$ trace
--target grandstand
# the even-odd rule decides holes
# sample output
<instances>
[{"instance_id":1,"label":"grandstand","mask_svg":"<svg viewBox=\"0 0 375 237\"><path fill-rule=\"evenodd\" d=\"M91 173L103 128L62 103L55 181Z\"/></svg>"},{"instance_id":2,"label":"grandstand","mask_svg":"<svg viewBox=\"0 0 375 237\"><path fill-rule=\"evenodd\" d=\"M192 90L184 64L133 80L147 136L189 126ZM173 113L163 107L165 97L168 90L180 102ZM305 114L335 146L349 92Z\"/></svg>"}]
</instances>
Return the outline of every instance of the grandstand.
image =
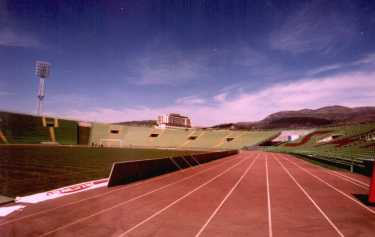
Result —
<instances>
[{"instance_id":1,"label":"grandstand","mask_svg":"<svg viewBox=\"0 0 375 237\"><path fill-rule=\"evenodd\" d=\"M365 161L373 159L375 154L374 144L375 130L375 123L365 123L363 124L348 125L333 127L319 128L295 141L282 144L278 146L267 147L266 150L296 154L317 158L348 165L352 168L355 166L362 166Z\"/></svg>"},{"instance_id":2,"label":"grandstand","mask_svg":"<svg viewBox=\"0 0 375 237\"><path fill-rule=\"evenodd\" d=\"M187 149L207 150L214 149L212 150L239 149L248 146L252 146L260 143L274 136L279 132L275 131L238 131L224 130L202 129L165 128L165 129L145 127L137 127L93 123L90 141L90 144L98 146L127 147L147 147L164 148Z\"/></svg>"},{"instance_id":3,"label":"grandstand","mask_svg":"<svg viewBox=\"0 0 375 237\"><path fill-rule=\"evenodd\" d=\"M77 137L79 146L80 145L85 145L89 144L90 135L91 131L91 123L85 123L81 122L80 124L79 122Z\"/></svg>"},{"instance_id":4,"label":"grandstand","mask_svg":"<svg viewBox=\"0 0 375 237\"><path fill-rule=\"evenodd\" d=\"M43 119L40 117L18 114L5 112L1 112L0 114L1 120L0 127L3 136L2 143L21 144L37 144L43 142L51 142L49 131L47 127L48 126L44 126Z\"/></svg>"},{"instance_id":5,"label":"grandstand","mask_svg":"<svg viewBox=\"0 0 375 237\"><path fill-rule=\"evenodd\" d=\"M157 146L158 147L171 148L175 148L181 146L186 140L187 134L186 136L186 131L185 129L177 128L170 128L168 129L163 129L158 137L154 137L153 140L153 145Z\"/></svg>"},{"instance_id":6,"label":"grandstand","mask_svg":"<svg viewBox=\"0 0 375 237\"><path fill-rule=\"evenodd\" d=\"M270 130L272 131L253 131L249 132L241 131L235 131L237 132L231 134L231 137L229 137L225 140L224 144L221 145L222 148L229 149L234 149L237 147L250 146L254 146L264 142L272 139L277 136L278 133L279 135L279 131L275 130ZM231 141L230 138L234 138Z\"/></svg>"},{"instance_id":7,"label":"grandstand","mask_svg":"<svg viewBox=\"0 0 375 237\"><path fill-rule=\"evenodd\" d=\"M6 112L0 112L0 144L35 144L48 143L66 145L77 145L79 142L79 134L83 135L82 136L80 144L88 145L89 132L90 128L82 128L77 121L61 119L50 117L35 116L31 115Z\"/></svg>"},{"instance_id":8,"label":"grandstand","mask_svg":"<svg viewBox=\"0 0 375 237\"><path fill-rule=\"evenodd\" d=\"M280 132L276 130L256 131L219 130L211 129L179 128L171 128L143 127L97 123L88 123L84 125L78 121L49 117L45 117L5 112L0 112L0 144L34 144L49 143L63 145L86 145L108 147L135 147L158 148L209 150L239 149L245 147L253 146L272 139ZM273 151L290 152L298 154L321 156L350 161L355 160L365 160L373 157L375 148L375 123L364 123L366 124L349 125L333 127L318 128L292 142L287 142L277 146L266 148Z\"/></svg>"},{"instance_id":9,"label":"grandstand","mask_svg":"<svg viewBox=\"0 0 375 237\"><path fill-rule=\"evenodd\" d=\"M42 144L75 145L85 145L107 147L136 147L159 148L211 150L239 149L248 146L253 146L273 137L279 132L277 131L240 131L226 130L204 129L178 128L143 127L97 123L87 123L83 124L82 122L51 117L45 117L5 112L0 112L1 123L0 124L0 144Z\"/></svg>"},{"instance_id":10,"label":"grandstand","mask_svg":"<svg viewBox=\"0 0 375 237\"><path fill-rule=\"evenodd\" d=\"M65 120L56 120L58 121L58 124L55 128L56 139L59 143L60 144L77 144L78 140L78 135L77 130L78 132L78 126L77 122L73 121Z\"/></svg>"}]
</instances>

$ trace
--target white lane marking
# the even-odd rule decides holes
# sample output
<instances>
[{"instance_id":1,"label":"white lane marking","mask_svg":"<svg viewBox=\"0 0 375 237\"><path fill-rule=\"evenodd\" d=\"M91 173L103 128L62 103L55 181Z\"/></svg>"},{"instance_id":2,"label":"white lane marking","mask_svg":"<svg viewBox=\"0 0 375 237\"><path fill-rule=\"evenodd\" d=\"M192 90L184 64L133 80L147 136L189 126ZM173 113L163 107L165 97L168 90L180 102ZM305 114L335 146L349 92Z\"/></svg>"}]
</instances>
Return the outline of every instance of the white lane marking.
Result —
<instances>
[{"instance_id":1,"label":"white lane marking","mask_svg":"<svg viewBox=\"0 0 375 237\"><path fill-rule=\"evenodd\" d=\"M107 208L103 209L88 216L81 218L78 219L74 221L61 226L50 231L42 234L38 236L45 236L63 229L78 223L84 221L93 217L109 211L113 209L129 203L135 201L151 194L167 188L171 186L182 182L192 178L199 175L207 172L220 165L216 165L218 166L211 167L201 171L192 175L179 180L168 184L148 192L119 203ZM227 162L227 161L220 164L222 165Z\"/></svg>"},{"instance_id":2,"label":"white lane marking","mask_svg":"<svg viewBox=\"0 0 375 237\"><path fill-rule=\"evenodd\" d=\"M289 159L282 158L285 160L286 160L302 170L310 175L316 179L323 183L327 186L331 188L342 195L351 200L360 206L373 214L375 214L375 211L369 208L365 205L339 189L328 183L322 179L313 174L309 171L302 167L297 164Z\"/></svg>"},{"instance_id":3,"label":"white lane marking","mask_svg":"<svg viewBox=\"0 0 375 237\"><path fill-rule=\"evenodd\" d=\"M307 192L300 184L295 178L283 164L272 154L273 159L276 160L283 169L289 176L299 188L313 204L318 210L322 215L335 230L338 234L339 236L344 237L344 235L333 222L326 214L317 204L313 199Z\"/></svg>"},{"instance_id":4,"label":"white lane marking","mask_svg":"<svg viewBox=\"0 0 375 237\"><path fill-rule=\"evenodd\" d=\"M258 154L257 154L254 160L250 163L248 167L238 180L227 194L218 206L204 224L195 236L196 237L200 236L207 226L215 216L221 208L226 201L231 195L233 192L238 186L242 180L247 174L248 172L253 166L255 162L258 158Z\"/></svg>"},{"instance_id":5,"label":"white lane marking","mask_svg":"<svg viewBox=\"0 0 375 237\"><path fill-rule=\"evenodd\" d=\"M326 171L322 169L322 171L323 171L342 180L346 181L352 184L365 190L368 190L369 189L369 185L367 186L364 185L356 182L356 181L351 180L349 177L345 176L341 176L341 175L337 173L333 173L332 171Z\"/></svg>"},{"instance_id":6,"label":"white lane marking","mask_svg":"<svg viewBox=\"0 0 375 237\"><path fill-rule=\"evenodd\" d=\"M179 202L192 194L205 186L212 182L218 178L222 176L234 168L239 165L247 159L242 159L244 160L241 160L234 165L228 168L219 174L202 184L192 190L166 206L153 214L147 218L140 222L121 234L117 237L121 237L126 235L135 229L152 219L171 207Z\"/></svg>"},{"instance_id":7,"label":"white lane marking","mask_svg":"<svg viewBox=\"0 0 375 237\"><path fill-rule=\"evenodd\" d=\"M361 188L363 188L367 190L370 186L370 185L361 181L348 176L338 172L337 171L333 171L325 169L317 165L306 162L308 165L319 169L320 170L324 171L324 172L333 176L335 176L341 179L351 183ZM289 158L297 159L295 157L291 156L286 156Z\"/></svg>"},{"instance_id":8,"label":"white lane marking","mask_svg":"<svg viewBox=\"0 0 375 237\"><path fill-rule=\"evenodd\" d=\"M173 172L167 174L143 181L144 182L139 182L132 184L116 189L103 193L92 196L68 203L61 206L56 207L47 209L27 215L20 217L12 219L11 220L0 223L0 226L13 223L22 220L44 214L63 208L81 203L90 200L109 195L110 194L128 189L152 182L156 180L167 178L172 175L176 175L178 173ZM214 164L210 163L214 166L208 168L209 170L214 168L214 167L222 165L222 164L230 161L232 159L229 159L225 160L218 160L220 161ZM197 169L202 167L200 166L195 166L197 167L193 167L190 169Z\"/></svg>"},{"instance_id":9,"label":"white lane marking","mask_svg":"<svg viewBox=\"0 0 375 237\"><path fill-rule=\"evenodd\" d=\"M269 237L271 237L273 236L272 227L272 221L271 204L270 192L269 177L268 159L268 156L266 156L266 163L265 161L266 169L266 175L267 193L267 198L268 216L268 221Z\"/></svg>"},{"instance_id":10,"label":"white lane marking","mask_svg":"<svg viewBox=\"0 0 375 237\"><path fill-rule=\"evenodd\" d=\"M369 186L370 188L370 184L368 183L366 183L357 179L351 177L343 174L336 171L330 171L340 176L342 176L353 181L358 183L368 188Z\"/></svg>"}]
</instances>

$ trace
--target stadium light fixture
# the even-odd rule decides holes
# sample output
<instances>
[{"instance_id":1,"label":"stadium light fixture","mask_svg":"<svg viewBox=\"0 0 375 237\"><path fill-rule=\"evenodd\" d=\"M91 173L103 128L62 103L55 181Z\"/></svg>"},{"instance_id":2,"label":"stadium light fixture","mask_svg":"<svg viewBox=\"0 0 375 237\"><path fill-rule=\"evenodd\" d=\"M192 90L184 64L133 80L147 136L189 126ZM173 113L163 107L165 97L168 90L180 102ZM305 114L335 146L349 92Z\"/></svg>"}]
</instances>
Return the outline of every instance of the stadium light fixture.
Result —
<instances>
[{"instance_id":1,"label":"stadium light fixture","mask_svg":"<svg viewBox=\"0 0 375 237\"><path fill-rule=\"evenodd\" d=\"M45 79L48 79L50 74L50 68L51 64L49 62L41 61L36 61L36 68L35 72L37 77L39 78L39 83L38 96L37 94L38 99L37 110L37 114L40 115L42 114L42 108L43 102L45 95Z\"/></svg>"}]
</instances>

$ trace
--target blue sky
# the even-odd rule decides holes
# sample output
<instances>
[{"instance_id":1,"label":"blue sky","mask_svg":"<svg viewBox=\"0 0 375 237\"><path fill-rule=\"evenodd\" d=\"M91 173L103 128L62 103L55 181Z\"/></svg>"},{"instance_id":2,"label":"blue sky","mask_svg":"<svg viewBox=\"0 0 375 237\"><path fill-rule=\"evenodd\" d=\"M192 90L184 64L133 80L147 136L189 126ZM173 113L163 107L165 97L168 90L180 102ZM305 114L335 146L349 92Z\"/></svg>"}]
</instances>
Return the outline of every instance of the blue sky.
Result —
<instances>
[{"instance_id":1,"label":"blue sky","mask_svg":"<svg viewBox=\"0 0 375 237\"><path fill-rule=\"evenodd\" d=\"M52 62L51 78L47 82L47 92L44 110L46 114L85 120L109 122L145 119L153 119L161 113L178 112L191 116L194 125L211 125L224 122L251 121L262 119L271 112L318 107L336 104L351 106L375 106L375 5L373 1L244 1L174 0L100 1L80 1L0 0L0 110L35 113L38 82L34 74L34 64L37 59Z\"/></svg>"}]
</instances>

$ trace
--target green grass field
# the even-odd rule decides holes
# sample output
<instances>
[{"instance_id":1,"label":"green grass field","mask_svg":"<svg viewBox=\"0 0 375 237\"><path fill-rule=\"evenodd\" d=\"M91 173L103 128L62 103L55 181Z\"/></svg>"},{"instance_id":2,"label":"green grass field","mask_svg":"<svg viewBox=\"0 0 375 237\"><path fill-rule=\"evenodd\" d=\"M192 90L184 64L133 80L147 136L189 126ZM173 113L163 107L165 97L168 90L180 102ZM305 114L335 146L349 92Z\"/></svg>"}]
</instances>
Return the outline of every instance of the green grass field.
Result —
<instances>
[{"instance_id":1,"label":"green grass field","mask_svg":"<svg viewBox=\"0 0 375 237\"><path fill-rule=\"evenodd\" d=\"M49 190L81 182L108 177L114 161L122 161L158 158L200 153L203 152L193 151L163 150L151 149L134 149L112 148L97 148L60 146L16 145L0 145L0 195L4 195L10 197L21 196Z\"/></svg>"}]
</instances>

